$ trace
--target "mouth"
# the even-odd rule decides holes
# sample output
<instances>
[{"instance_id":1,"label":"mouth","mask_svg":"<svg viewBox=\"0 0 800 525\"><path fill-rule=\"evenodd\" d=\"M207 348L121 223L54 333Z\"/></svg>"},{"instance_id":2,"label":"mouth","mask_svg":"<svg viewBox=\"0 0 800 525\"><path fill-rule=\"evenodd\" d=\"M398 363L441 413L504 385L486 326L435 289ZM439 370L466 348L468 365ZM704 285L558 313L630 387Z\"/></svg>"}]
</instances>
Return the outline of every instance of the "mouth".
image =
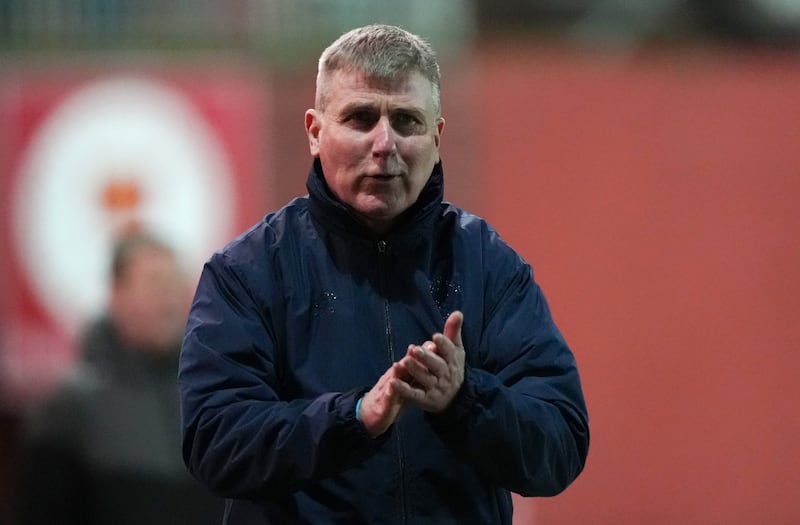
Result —
<instances>
[{"instance_id":1,"label":"mouth","mask_svg":"<svg viewBox=\"0 0 800 525\"><path fill-rule=\"evenodd\" d=\"M389 182L400 176L396 174L379 173L377 174L366 175L366 178L380 182Z\"/></svg>"}]
</instances>

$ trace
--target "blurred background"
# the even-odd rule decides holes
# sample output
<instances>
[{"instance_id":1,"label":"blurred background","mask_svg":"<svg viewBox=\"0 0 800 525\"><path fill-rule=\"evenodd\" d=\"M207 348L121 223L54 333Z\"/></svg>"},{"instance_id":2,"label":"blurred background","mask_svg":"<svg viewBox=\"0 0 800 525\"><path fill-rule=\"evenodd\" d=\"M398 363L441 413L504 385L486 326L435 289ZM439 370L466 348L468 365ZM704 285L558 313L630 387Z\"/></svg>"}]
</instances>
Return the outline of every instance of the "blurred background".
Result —
<instances>
[{"instance_id":1,"label":"blurred background","mask_svg":"<svg viewBox=\"0 0 800 525\"><path fill-rule=\"evenodd\" d=\"M429 39L441 56L445 126L442 148L448 199L488 219L531 264L581 368L593 434L587 470L566 492L552 499L516 499L515 524L800 523L800 384L794 379L800 367L800 67L800 0L502 0L341 0L0 0L0 341L0 523L8 523L15 500L14 468L21 418L46 397L73 362L77 328L103 308L109 249L117 229L132 220L145 225L177 247L187 271L196 276L209 253L287 200L303 193L309 159L302 114L312 104L317 55L331 40L352 27L378 21L401 25Z\"/></svg>"}]
</instances>

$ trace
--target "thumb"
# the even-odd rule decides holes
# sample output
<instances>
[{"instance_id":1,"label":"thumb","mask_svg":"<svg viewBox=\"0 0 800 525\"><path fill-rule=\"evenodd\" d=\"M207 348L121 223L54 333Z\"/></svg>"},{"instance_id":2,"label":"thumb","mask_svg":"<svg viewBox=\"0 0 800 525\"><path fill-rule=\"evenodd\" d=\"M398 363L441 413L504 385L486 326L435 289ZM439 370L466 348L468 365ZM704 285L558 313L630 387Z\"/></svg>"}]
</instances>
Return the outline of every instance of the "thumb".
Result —
<instances>
[{"instance_id":1,"label":"thumb","mask_svg":"<svg viewBox=\"0 0 800 525\"><path fill-rule=\"evenodd\" d=\"M444 328L444 335L453 342L456 347L463 347L461 332L463 324L463 314L459 311L454 311L449 316L446 321Z\"/></svg>"}]
</instances>

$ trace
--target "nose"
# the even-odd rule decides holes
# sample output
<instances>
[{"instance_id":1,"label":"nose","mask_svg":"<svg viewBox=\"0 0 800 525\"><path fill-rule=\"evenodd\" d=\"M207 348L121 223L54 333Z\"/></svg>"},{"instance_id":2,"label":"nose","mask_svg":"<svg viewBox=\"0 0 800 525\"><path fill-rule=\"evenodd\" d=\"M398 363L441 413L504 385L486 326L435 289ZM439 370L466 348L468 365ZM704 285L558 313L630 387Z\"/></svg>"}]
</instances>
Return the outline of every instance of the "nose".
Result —
<instances>
[{"instance_id":1,"label":"nose","mask_svg":"<svg viewBox=\"0 0 800 525\"><path fill-rule=\"evenodd\" d=\"M388 157L396 152L396 139L395 132L388 118L383 115L378 121L373 129L373 140L372 147L373 155L380 157Z\"/></svg>"}]
</instances>

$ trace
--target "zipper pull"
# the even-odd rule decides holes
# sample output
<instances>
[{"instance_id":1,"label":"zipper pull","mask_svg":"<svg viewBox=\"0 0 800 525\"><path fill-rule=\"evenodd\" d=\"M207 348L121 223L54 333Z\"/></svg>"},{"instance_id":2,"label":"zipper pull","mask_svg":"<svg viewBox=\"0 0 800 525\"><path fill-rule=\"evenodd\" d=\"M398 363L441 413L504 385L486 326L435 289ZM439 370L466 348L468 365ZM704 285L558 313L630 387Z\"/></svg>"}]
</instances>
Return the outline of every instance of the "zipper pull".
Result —
<instances>
[{"instance_id":1,"label":"zipper pull","mask_svg":"<svg viewBox=\"0 0 800 525\"><path fill-rule=\"evenodd\" d=\"M383 254L385 254L387 249L388 245L387 241L383 240L377 242L377 247L378 253Z\"/></svg>"}]
</instances>

